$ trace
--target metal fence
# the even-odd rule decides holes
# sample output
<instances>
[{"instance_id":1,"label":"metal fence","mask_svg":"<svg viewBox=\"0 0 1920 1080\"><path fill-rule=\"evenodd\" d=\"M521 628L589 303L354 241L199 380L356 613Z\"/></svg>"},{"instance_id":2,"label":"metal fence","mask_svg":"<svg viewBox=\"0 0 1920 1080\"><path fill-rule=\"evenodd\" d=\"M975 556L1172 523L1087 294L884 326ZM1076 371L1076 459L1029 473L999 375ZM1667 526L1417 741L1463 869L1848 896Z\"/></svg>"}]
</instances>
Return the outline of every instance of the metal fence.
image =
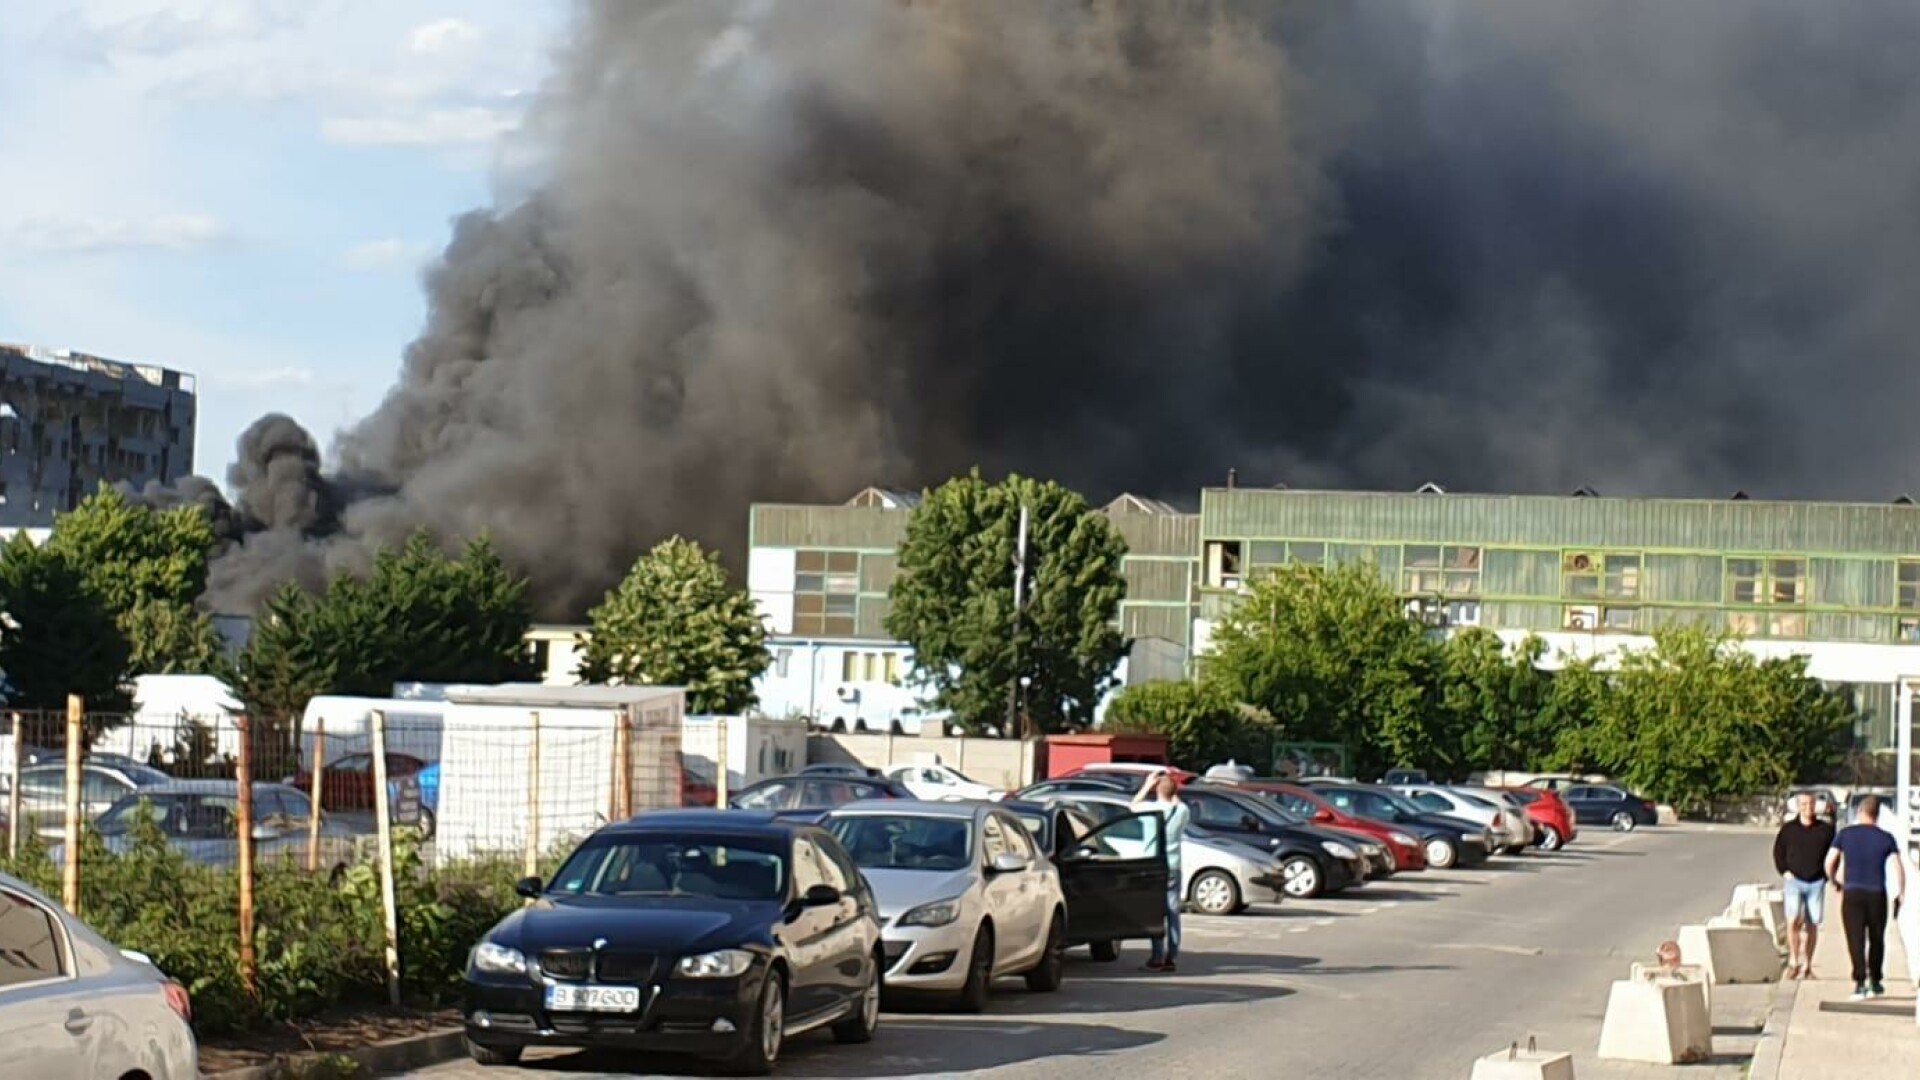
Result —
<instances>
[{"instance_id":1,"label":"metal fence","mask_svg":"<svg viewBox=\"0 0 1920 1080\"><path fill-rule=\"evenodd\" d=\"M126 848L139 813L149 813L165 842L191 862L230 869L239 876L240 958L249 979L253 956L253 889L259 866L270 861L337 876L356 863L374 866L382 878L390 969L397 980L396 843L414 844L423 871L454 880L480 866L496 876L502 862L516 861L527 876L593 829L646 809L715 803L716 790L682 760L679 711L656 713L639 709L563 710L557 716L506 707L390 717L379 710L314 718L311 727L226 714L158 719L86 712L77 698L65 713L17 712L0 732L0 823L10 859L39 844L59 865L65 906L81 911L81 881L93 859L114 857Z\"/></svg>"}]
</instances>

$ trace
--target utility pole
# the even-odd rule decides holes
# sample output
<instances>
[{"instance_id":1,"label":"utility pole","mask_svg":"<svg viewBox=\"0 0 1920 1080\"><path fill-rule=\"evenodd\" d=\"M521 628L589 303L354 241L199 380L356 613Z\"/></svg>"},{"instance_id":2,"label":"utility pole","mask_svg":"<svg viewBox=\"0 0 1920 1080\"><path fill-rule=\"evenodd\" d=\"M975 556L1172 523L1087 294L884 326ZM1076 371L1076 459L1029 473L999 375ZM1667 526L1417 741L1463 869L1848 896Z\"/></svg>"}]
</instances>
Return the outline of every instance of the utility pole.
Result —
<instances>
[{"instance_id":1,"label":"utility pole","mask_svg":"<svg viewBox=\"0 0 1920 1080\"><path fill-rule=\"evenodd\" d=\"M1029 515L1027 507L1023 504L1020 509L1014 561L1014 600L1011 626L1014 661L1014 672L1008 687L1007 720L1004 731L1022 739L1028 734L1021 719L1019 706L1020 672L1018 638L1024 601Z\"/></svg>"}]
</instances>

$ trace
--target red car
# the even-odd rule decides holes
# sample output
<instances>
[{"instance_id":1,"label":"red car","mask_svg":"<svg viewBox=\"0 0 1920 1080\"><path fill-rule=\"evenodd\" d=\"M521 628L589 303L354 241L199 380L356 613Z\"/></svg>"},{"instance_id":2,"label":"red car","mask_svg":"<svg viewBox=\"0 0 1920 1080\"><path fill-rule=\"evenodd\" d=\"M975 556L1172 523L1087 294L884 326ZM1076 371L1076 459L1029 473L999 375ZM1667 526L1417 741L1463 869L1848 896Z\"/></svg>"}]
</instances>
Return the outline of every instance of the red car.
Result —
<instances>
[{"instance_id":1,"label":"red car","mask_svg":"<svg viewBox=\"0 0 1920 1080\"><path fill-rule=\"evenodd\" d=\"M1521 786L1502 789L1519 798L1525 805L1525 812L1537 828L1536 845L1547 851L1557 851L1577 836L1577 824L1573 812L1557 792L1543 787Z\"/></svg>"},{"instance_id":2,"label":"red car","mask_svg":"<svg viewBox=\"0 0 1920 1080\"><path fill-rule=\"evenodd\" d=\"M326 766L322 782L321 808L328 811L367 810L374 807L374 780L370 753L357 753L340 757ZM423 760L406 754L389 752L387 756L387 769L389 780L416 775L428 764ZM290 783L302 792L311 792L312 778L310 771L301 770Z\"/></svg>"},{"instance_id":3,"label":"red car","mask_svg":"<svg viewBox=\"0 0 1920 1080\"><path fill-rule=\"evenodd\" d=\"M1311 788L1273 780L1256 780L1240 783L1240 787L1274 800L1284 808L1316 824L1364 834L1384 844L1392 855L1397 872L1424 871L1428 865L1423 846L1419 838L1395 825L1347 813L1327 801Z\"/></svg>"}]
</instances>

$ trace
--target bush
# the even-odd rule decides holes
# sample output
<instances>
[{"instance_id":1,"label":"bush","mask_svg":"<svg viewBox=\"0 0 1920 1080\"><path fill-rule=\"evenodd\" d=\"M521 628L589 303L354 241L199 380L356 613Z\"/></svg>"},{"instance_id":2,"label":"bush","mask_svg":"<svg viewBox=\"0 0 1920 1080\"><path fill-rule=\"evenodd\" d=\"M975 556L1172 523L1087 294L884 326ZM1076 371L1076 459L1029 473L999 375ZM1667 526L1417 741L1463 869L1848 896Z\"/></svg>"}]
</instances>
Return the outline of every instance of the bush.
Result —
<instances>
[{"instance_id":1,"label":"bush","mask_svg":"<svg viewBox=\"0 0 1920 1080\"><path fill-rule=\"evenodd\" d=\"M1276 728L1271 717L1260 710L1238 703L1214 685L1188 682L1156 682L1125 687L1110 703L1104 718L1103 730L1121 733L1159 734L1168 738L1170 759L1196 771L1232 759L1263 772L1271 765Z\"/></svg>"},{"instance_id":2,"label":"bush","mask_svg":"<svg viewBox=\"0 0 1920 1080\"><path fill-rule=\"evenodd\" d=\"M120 947L144 953L193 995L195 1029L203 1035L243 1030L337 1008L386 1003L383 924L378 873L372 864L352 865L335 882L330 874L308 874L294 861L269 861L255 868L256 991L250 994L239 974L238 874L230 869L195 864L170 847L149 816L136 821L124 853L112 853L90 832L82 844L82 909L84 921ZM521 870L520 858L474 859L432 871L425 867L410 832L396 834L395 869L403 991L410 1000L431 1006L451 999L459 990L469 950L489 927L521 903L511 888ZM60 872L39 845L27 845L18 859L0 866L51 896L61 896ZM543 860L542 870L550 873L561 851Z\"/></svg>"}]
</instances>

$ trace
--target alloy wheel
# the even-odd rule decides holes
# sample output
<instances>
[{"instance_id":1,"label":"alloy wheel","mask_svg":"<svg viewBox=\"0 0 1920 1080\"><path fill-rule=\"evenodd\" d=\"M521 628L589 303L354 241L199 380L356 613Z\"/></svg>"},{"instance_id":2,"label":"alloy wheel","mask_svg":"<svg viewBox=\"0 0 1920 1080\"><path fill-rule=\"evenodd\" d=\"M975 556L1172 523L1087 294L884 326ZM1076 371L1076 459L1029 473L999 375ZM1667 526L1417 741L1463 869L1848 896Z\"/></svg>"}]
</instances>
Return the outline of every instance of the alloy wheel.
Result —
<instances>
[{"instance_id":1,"label":"alloy wheel","mask_svg":"<svg viewBox=\"0 0 1920 1080\"><path fill-rule=\"evenodd\" d=\"M1296 857L1287 861L1282 867L1283 891L1289 896L1297 898L1311 898L1317 895L1320 889L1320 876L1318 868L1311 860L1305 857Z\"/></svg>"},{"instance_id":2,"label":"alloy wheel","mask_svg":"<svg viewBox=\"0 0 1920 1080\"><path fill-rule=\"evenodd\" d=\"M784 1032L784 992L778 980L773 979L763 997L763 1005L761 1038L763 1055L768 1063L776 1061L781 1048Z\"/></svg>"}]
</instances>

